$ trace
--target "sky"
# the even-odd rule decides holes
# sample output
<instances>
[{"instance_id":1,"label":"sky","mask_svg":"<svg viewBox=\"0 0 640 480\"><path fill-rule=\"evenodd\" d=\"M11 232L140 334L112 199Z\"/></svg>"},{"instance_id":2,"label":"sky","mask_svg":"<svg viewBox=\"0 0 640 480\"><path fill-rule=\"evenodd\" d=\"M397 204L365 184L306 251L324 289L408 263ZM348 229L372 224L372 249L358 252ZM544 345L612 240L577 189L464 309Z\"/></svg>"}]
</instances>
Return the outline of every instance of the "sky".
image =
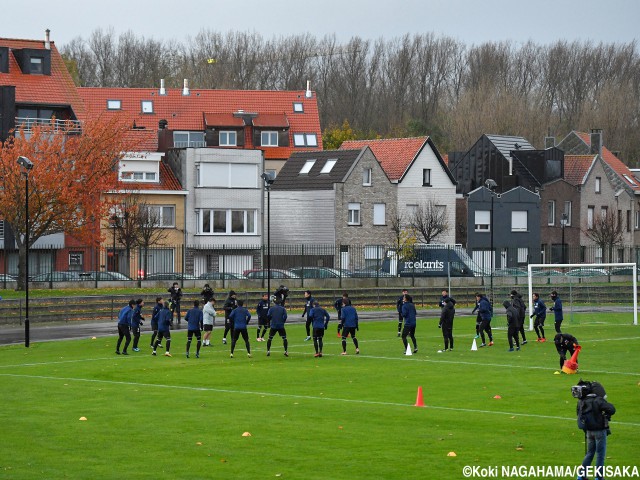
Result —
<instances>
[{"instance_id":1,"label":"sky","mask_svg":"<svg viewBox=\"0 0 640 480\"><path fill-rule=\"evenodd\" d=\"M118 34L131 30L139 36L161 40L184 41L204 29L225 33L229 31L256 32L267 38L307 33L319 38L327 34L334 34L341 44L356 36L366 39L391 39L402 35L434 32L437 36L450 36L469 45L506 40L519 44L532 40L540 44L548 44L559 40L627 43L639 38L640 0L630 0L361 0L243 0L239 1L201 0L33 0L11 2L11 8L4 8L0 20L0 38L44 39L46 28L51 29L51 38L59 48L79 35L85 39L98 28L105 30L111 28Z\"/></svg>"}]
</instances>

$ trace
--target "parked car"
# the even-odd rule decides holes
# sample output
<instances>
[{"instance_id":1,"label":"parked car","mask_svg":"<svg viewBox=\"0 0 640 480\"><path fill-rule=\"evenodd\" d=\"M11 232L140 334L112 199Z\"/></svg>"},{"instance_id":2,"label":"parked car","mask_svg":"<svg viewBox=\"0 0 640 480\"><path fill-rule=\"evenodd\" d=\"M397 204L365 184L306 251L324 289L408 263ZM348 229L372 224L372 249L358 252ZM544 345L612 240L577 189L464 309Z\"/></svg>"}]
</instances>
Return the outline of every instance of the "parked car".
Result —
<instances>
[{"instance_id":1,"label":"parked car","mask_svg":"<svg viewBox=\"0 0 640 480\"><path fill-rule=\"evenodd\" d=\"M365 268L349 272L351 277L364 278L389 277L394 277L389 273L380 269L376 269L371 267Z\"/></svg>"},{"instance_id":2,"label":"parked car","mask_svg":"<svg viewBox=\"0 0 640 480\"><path fill-rule=\"evenodd\" d=\"M350 272L343 270L336 269L328 267L295 267L290 269L290 271L301 277L306 279L323 278L333 278L346 277L351 276Z\"/></svg>"},{"instance_id":3,"label":"parked car","mask_svg":"<svg viewBox=\"0 0 640 480\"><path fill-rule=\"evenodd\" d=\"M11 282L16 281L18 280L17 276L16 276L9 274L0 274L0 282Z\"/></svg>"},{"instance_id":4,"label":"parked car","mask_svg":"<svg viewBox=\"0 0 640 480\"><path fill-rule=\"evenodd\" d=\"M164 280L171 281L192 280L196 280L199 278L194 275L185 273L180 273L165 272L161 273L152 273L145 276L142 280Z\"/></svg>"},{"instance_id":5,"label":"parked car","mask_svg":"<svg viewBox=\"0 0 640 480\"><path fill-rule=\"evenodd\" d=\"M271 273L270 278L275 279L298 279L301 277L296 274L288 270L280 269L271 269ZM264 279L268 278L268 270L252 269L254 270L248 270L243 273L246 278L251 279Z\"/></svg>"},{"instance_id":6,"label":"parked car","mask_svg":"<svg viewBox=\"0 0 640 480\"><path fill-rule=\"evenodd\" d=\"M569 276L582 277L606 276L609 275L608 271L604 269L592 268L576 268L569 271L565 274Z\"/></svg>"},{"instance_id":7,"label":"parked car","mask_svg":"<svg viewBox=\"0 0 640 480\"><path fill-rule=\"evenodd\" d=\"M243 278L238 275L232 273L222 272L208 272L200 275L198 278L204 280L234 280Z\"/></svg>"},{"instance_id":8,"label":"parked car","mask_svg":"<svg viewBox=\"0 0 640 480\"><path fill-rule=\"evenodd\" d=\"M131 281L131 278L123 274L118 272L100 271L90 271L86 272L79 272L80 279L84 280L99 281Z\"/></svg>"},{"instance_id":9,"label":"parked car","mask_svg":"<svg viewBox=\"0 0 640 480\"><path fill-rule=\"evenodd\" d=\"M528 271L524 269L518 268L503 268L494 270L493 275L503 277L510 276L519 277L524 276L524 277L528 276Z\"/></svg>"},{"instance_id":10,"label":"parked car","mask_svg":"<svg viewBox=\"0 0 640 480\"><path fill-rule=\"evenodd\" d=\"M533 270L532 275L533 276L562 276L565 274L559 270L553 269L549 269L551 270Z\"/></svg>"},{"instance_id":11,"label":"parked car","mask_svg":"<svg viewBox=\"0 0 640 480\"><path fill-rule=\"evenodd\" d=\"M71 271L54 271L40 274L29 278L31 282L53 282L74 281L78 281L82 280L79 274L81 272Z\"/></svg>"},{"instance_id":12,"label":"parked car","mask_svg":"<svg viewBox=\"0 0 640 480\"><path fill-rule=\"evenodd\" d=\"M614 275L629 276L633 275L634 269L635 268L628 266L630 267L619 267L611 269L611 275ZM635 271L636 275L636 277L640 277L640 267L636 267Z\"/></svg>"}]
</instances>

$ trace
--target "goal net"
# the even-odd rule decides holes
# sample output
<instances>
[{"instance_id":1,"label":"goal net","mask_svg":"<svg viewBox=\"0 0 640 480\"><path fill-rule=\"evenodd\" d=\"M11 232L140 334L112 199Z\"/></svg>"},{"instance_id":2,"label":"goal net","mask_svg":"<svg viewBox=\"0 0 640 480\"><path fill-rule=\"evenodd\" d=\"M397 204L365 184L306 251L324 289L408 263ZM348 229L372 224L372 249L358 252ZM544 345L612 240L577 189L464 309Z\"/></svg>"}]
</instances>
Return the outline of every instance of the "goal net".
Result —
<instances>
[{"instance_id":1,"label":"goal net","mask_svg":"<svg viewBox=\"0 0 640 480\"><path fill-rule=\"evenodd\" d=\"M584 325L613 324L637 324L638 320L637 285L638 269L635 263L600 263L596 264L528 264L528 289L526 301L529 315L533 315L533 293L538 293L548 308L554 305L550 295L552 291L556 291L563 304L563 325L580 324ZM552 327L554 322L554 312L547 311L546 327ZM529 319L529 329L533 330L533 319Z\"/></svg>"}]
</instances>

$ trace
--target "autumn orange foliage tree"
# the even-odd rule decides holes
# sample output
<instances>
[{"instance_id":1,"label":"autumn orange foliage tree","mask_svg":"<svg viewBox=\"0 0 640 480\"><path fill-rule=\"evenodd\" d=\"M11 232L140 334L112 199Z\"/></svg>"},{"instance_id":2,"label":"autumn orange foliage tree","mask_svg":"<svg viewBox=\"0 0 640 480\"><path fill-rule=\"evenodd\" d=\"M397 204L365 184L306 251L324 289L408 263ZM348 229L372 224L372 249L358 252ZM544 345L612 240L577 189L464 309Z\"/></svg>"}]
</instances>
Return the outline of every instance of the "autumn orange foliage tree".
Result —
<instances>
[{"instance_id":1,"label":"autumn orange foliage tree","mask_svg":"<svg viewBox=\"0 0 640 480\"><path fill-rule=\"evenodd\" d=\"M98 241L100 233L99 222L107 216L108 205L101 199L101 193L113 188L117 179L117 165L123 154L132 148L127 143L126 126L116 118L105 120L101 119L84 122L79 131L77 125L70 123L62 129L47 125L35 125L27 132L19 129L0 146L0 215L8 224L14 234L19 256L19 268L18 289L24 289L26 276L25 209L25 178L17 161L19 156L27 157L34 164L28 175L29 193L29 248L40 238L46 235L63 232L88 241Z\"/></svg>"}]
</instances>

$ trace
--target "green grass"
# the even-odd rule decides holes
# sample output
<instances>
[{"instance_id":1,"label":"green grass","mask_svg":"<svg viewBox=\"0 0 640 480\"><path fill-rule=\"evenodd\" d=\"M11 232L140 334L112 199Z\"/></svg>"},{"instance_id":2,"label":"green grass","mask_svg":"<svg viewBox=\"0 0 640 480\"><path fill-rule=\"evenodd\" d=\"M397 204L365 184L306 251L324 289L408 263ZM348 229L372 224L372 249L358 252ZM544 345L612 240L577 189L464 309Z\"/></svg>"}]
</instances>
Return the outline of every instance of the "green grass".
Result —
<instances>
[{"instance_id":1,"label":"green grass","mask_svg":"<svg viewBox=\"0 0 640 480\"><path fill-rule=\"evenodd\" d=\"M327 332L324 358L314 359L312 342L303 342L304 326L289 326L290 358L283 358L280 338L275 338L270 359L265 356L265 343L255 343L255 328L250 329L254 358L248 359L243 346L232 360L220 342L221 330L214 330L215 348L203 348L201 359L184 358L185 330L173 331L172 358L150 356L148 332L141 337L141 352L125 357L115 355L115 337L34 344L28 350L21 346L0 347L2 449L0 453L0 477L14 479L52 478L159 478L254 478L315 479L462 478L462 466L541 465L577 465L583 457L583 436L575 421L575 403L569 388L581 377L601 381L618 411L612 424L607 463L613 465L635 465L640 457L640 409L638 405L640 390L640 329L628 324L628 316L592 315L566 327L583 345L580 361L581 375L554 375L559 361L552 342L526 344L521 352L507 353L505 330L495 330L496 346L472 352L473 318L456 318L456 350L438 355L442 340L435 319L418 321L419 354L406 358L393 321L363 323L359 333L362 355L356 356L350 339L346 358L341 356L333 322ZM419 385L423 387L426 408L413 407Z\"/></svg>"}]
</instances>

